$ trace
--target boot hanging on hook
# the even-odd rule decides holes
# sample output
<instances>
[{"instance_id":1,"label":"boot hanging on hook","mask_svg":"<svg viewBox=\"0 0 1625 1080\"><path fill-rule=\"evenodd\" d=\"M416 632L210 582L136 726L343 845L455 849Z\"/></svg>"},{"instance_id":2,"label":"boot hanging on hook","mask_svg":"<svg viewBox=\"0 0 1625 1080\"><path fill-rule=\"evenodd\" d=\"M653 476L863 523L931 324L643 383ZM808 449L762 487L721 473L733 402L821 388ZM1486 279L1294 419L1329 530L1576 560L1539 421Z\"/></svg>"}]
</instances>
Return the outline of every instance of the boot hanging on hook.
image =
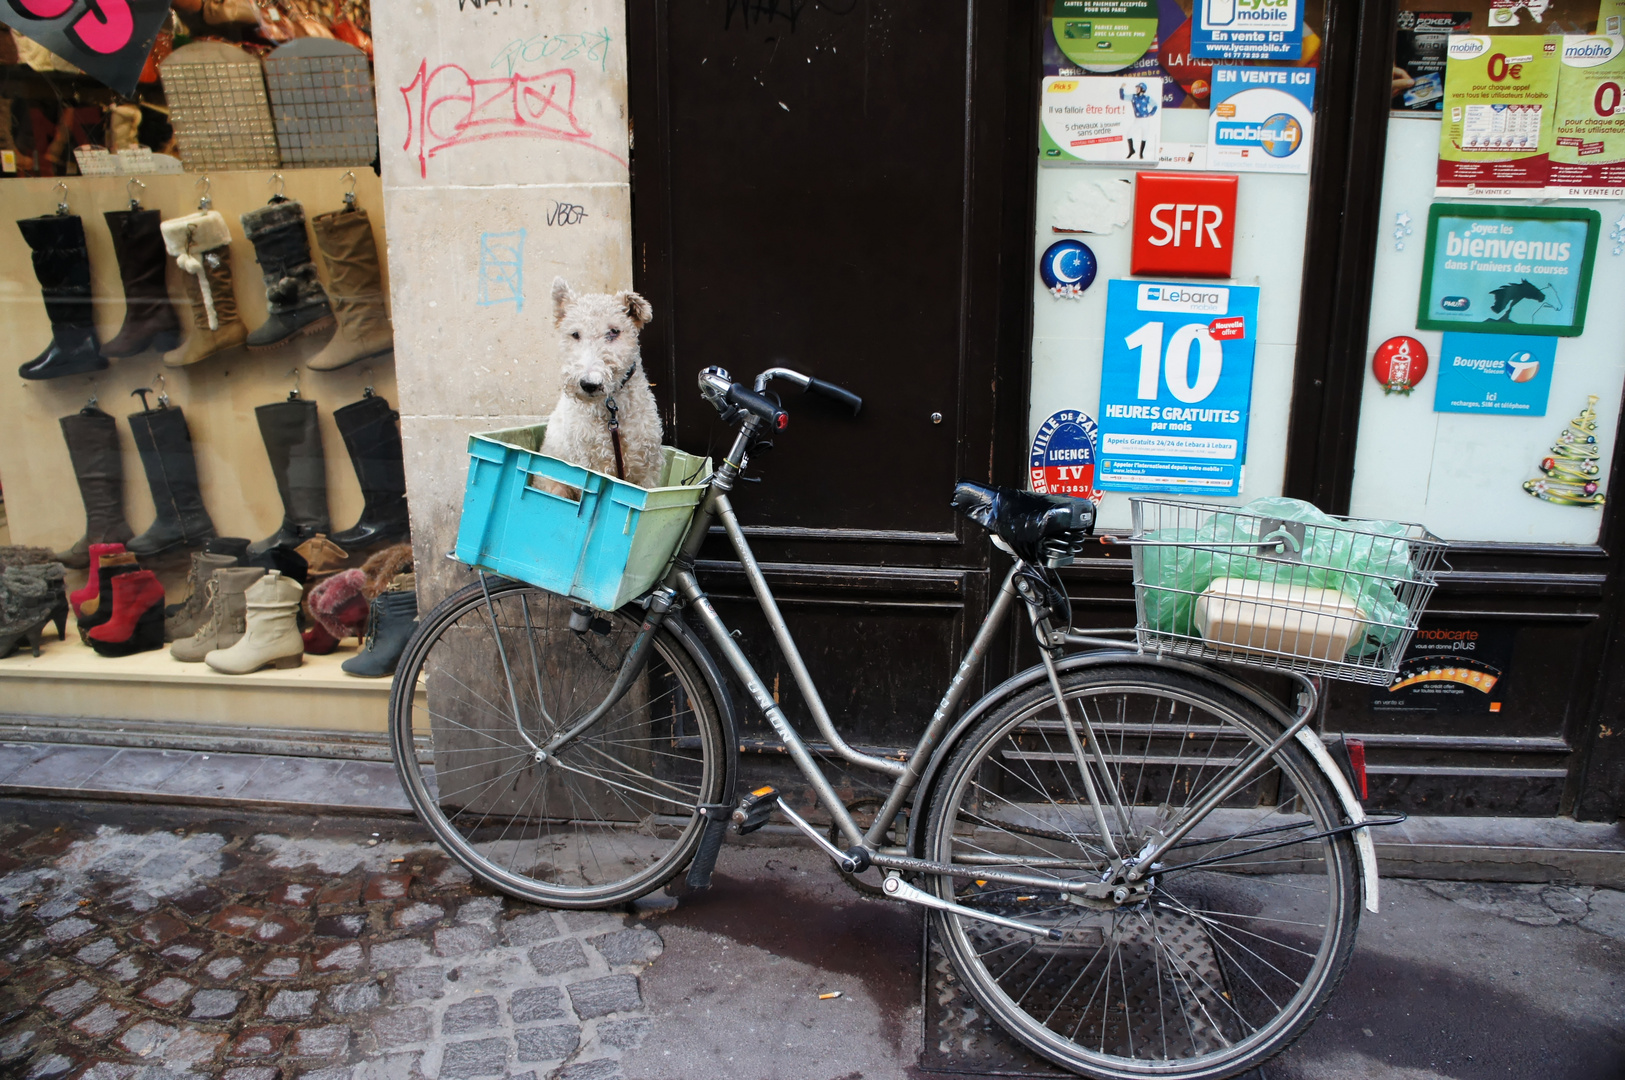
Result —
<instances>
[{"instance_id":1,"label":"boot hanging on hook","mask_svg":"<svg viewBox=\"0 0 1625 1080\"><path fill-rule=\"evenodd\" d=\"M197 182L201 194L198 212L162 222L160 231L166 248L186 275L185 283L192 310L192 330L184 344L165 353L164 364L174 368L197 363L243 344L249 334L239 316L233 288L229 246L231 237L226 221L220 213L211 209L210 180L206 175Z\"/></svg>"},{"instance_id":2,"label":"boot hanging on hook","mask_svg":"<svg viewBox=\"0 0 1625 1080\"><path fill-rule=\"evenodd\" d=\"M165 274L166 262L160 210L142 208L137 189L146 187L140 180L132 177L126 184L129 209L104 213L118 264L126 301L125 320L114 338L102 346L101 355L110 358L131 357L150 349L166 352L177 349L181 342L180 323L170 299Z\"/></svg>"},{"instance_id":3,"label":"boot hanging on hook","mask_svg":"<svg viewBox=\"0 0 1625 1080\"><path fill-rule=\"evenodd\" d=\"M266 287L268 314L266 322L248 334L247 345L250 349L269 349L286 343L299 336L320 332L332 326L334 321L330 304L311 259L303 205L282 194L282 177L278 173L272 177L274 193L269 204L241 215L242 228L255 249Z\"/></svg>"},{"instance_id":4,"label":"boot hanging on hook","mask_svg":"<svg viewBox=\"0 0 1625 1080\"><path fill-rule=\"evenodd\" d=\"M317 247L327 268L337 329L325 348L308 362L312 370L331 370L392 351L393 337L383 289L381 263L367 212L357 207L354 172L345 173L348 188L344 196L344 209L319 215L313 219Z\"/></svg>"},{"instance_id":5,"label":"boot hanging on hook","mask_svg":"<svg viewBox=\"0 0 1625 1080\"><path fill-rule=\"evenodd\" d=\"M51 343L32 360L19 366L19 374L23 379L43 380L107 369L109 365L100 352L94 329L90 276L90 266L82 218L69 212L67 184L59 182L52 188L58 200L53 214L18 220L18 226L33 255L33 265L51 327Z\"/></svg>"}]
</instances>

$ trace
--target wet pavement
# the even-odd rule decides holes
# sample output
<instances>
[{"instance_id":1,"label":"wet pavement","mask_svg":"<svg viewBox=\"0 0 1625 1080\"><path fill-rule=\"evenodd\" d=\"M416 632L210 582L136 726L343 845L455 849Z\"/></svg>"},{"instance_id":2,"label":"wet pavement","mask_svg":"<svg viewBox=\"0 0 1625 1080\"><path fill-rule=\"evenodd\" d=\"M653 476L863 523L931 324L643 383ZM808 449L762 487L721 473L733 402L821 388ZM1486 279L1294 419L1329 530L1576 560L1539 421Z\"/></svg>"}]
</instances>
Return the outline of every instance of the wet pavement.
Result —
<instances>
[{"instance_id":1,"label":"wet pavement","mask_svg":"<svg viewBox=\"0 0 1625 1080\"><path fill-rule=\"evenodd\" d=\"M42 1080L497 1080L670 1080L723 1077L799 1080L903 1080L986 1074L951 1044L964 1025L933 1007L921 974L922 921L916 912L857 895L810 848L728 845L712 892L698 896L652 897L630 912L559 914L497 896L471 883L411 820L45 800L0 800L0 1076ZM1267 1080L1471 1080L1494 1077L1618 1080L1625 1072L1625 893L1574 887L1385 880L1383 913L1364 917L1354 965L1327 1011L1300 1043L1264 1069ZM1052 1070L1017 1053L1007 1074L1041 1076Z\"/></svg>"}]
</instances>

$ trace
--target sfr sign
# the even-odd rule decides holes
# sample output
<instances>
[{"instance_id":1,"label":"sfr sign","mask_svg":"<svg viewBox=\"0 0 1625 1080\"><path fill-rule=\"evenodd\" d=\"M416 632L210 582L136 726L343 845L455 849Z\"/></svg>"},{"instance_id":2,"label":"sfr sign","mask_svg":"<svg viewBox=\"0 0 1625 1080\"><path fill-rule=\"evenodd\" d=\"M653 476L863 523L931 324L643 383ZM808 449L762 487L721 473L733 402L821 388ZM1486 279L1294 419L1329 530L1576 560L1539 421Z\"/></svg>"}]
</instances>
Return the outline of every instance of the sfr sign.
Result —
<instances>
[{"instance_id":1,"label":"sfr sign","mask_svg":"<svg viewBox=\"0 0 1625 1080\"><path fill-rule=\"evenodd\" d=\"M1141 172L1136 177L1131 274L1227 277L1231 275L1237 183L1235 175L1163 172Z\"/></svg>"}]
</instances>

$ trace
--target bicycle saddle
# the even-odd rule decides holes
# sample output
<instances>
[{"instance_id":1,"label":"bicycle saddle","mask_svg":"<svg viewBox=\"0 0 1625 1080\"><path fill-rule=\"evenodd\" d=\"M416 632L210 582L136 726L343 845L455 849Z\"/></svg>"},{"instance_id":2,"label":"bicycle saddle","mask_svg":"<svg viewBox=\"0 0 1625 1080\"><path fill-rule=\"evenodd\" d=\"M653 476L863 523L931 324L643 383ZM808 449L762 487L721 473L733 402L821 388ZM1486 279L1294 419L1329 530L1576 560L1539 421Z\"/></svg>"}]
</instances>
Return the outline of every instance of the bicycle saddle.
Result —
<instances>
[{"instance_id":1,"label":"bicycle saddle","mask_svg":"<svg viewBox=\"0 0 1625 1080\"><path fill-rule=\"evenodd\" d=\"M1005 542L1018 557L1030 562L1042 562L1040 548L1043 540L1069 533L1092 530L1095 518L1095 506L1091 500L1061 495L1047 495L962 481L955 485L952 504L955 509Z\"/></svg>"}]
</instances>

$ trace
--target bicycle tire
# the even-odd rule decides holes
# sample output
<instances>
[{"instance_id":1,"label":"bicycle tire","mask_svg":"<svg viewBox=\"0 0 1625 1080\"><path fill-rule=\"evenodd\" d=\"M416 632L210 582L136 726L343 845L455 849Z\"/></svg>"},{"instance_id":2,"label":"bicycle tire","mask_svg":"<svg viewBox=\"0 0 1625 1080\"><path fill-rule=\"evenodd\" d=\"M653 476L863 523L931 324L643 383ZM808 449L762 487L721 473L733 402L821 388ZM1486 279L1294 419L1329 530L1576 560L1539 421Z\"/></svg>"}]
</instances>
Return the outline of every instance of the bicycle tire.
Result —
<instances>
[{"instance_id":1,"label":"bicycle tire","mask_svg":"<svg viewBox=\"0 0 1625 1080\"><path fill-rule=\"evenodd\" d=\"M1300 744L1291 739L1160 861L1149 897L1127 905L1083 906L1076 885L1063 892L977 881L977 866L1099 881L1110 862L1047 683L1010 694L958 741L930 800L925 857L966 866L964 874L933 876L927 885L941 898L1062 931L1059 944L950 913L934 912L939 938L978 1005L1029 1049L1070 1070L1100 1080L1216 1080L1252 1069L1290 1046L1322 1010L1350 963L1360 915L1359 870L1349 834L1321 835L1344 821L1337 793ZM1248 747L1266 748L1281 733L1280 725L1252 702L1188 673L1147 665L1102 666L1061 676L1074 727L1080 707L1089 716L1125 810L1119 818L1101 786L1110 833L1122 852L1144 851L1152 828L1167 833Z\"/></svg>"},{"instance_id":2,"label":"bicycle tire","mask_svg":"<svg viewBox=\"0 0 1625 1080\"><path fill-rule=\"evenodd\" d=\"M570 601L516 581L491 579L463 588L428 612L404 651L391 692L389 726L394 762L410 803L448 853L486 885L524 900L559 908L596 908L627 902L663 885L689 862L702 836L696 805L717 802L725 784L726 746L720 713L699 647L670 614L653 641L646 666L629 691L592 727L541 764L520 730L538 747L604 699L644 612L634 606L614 614L592 613L601 623L582 632L569 629ZM511 684L496 646L506 650Z\"/></svg>"}]
</instances>

